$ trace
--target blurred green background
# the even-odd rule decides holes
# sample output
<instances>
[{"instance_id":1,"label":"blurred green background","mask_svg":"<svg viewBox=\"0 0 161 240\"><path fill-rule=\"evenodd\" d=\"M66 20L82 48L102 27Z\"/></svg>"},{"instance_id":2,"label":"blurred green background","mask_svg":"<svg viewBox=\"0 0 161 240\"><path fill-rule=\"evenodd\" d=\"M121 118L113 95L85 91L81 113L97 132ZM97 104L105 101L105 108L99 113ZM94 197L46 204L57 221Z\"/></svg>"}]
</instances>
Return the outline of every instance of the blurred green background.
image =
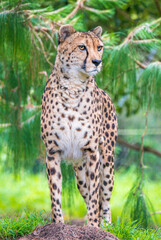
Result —
<instances>
[{"instance_id":1,"label":"blurred green background","mask_svg":"<svg viewBox=\"0 0 161 240\"><path fill-rule=\"evenodd\" d=\"M118 218L137 220L144 226L161 226L161 118L160 114L161 92L161 5L158 0L137 1L129 0L92 0L84 1L64 0L46 1L42 0L30 1L5 1L1 0L0 5L0 217L7 216L11 217L24 214L26 209L32 212L36 209L38 211L45 210L46 214L50 214L50 199L45 167L45 149L41 140L40 127L41 99L47 79L53 68L57 46L57 33L60 26L64 24L72 24L76 30L87 31L99 25L104 29L102 38L105 46L103 58L103 68L96 78L98 86L104 89L111 97L116 107L119 124L119 137L116 149L115 160L115 183L111 203L113 222ZM63 161L62 165L63 181L62 206L66 220L74 218L83 218L86 214L86 206L77 189L73 169Z\"/></svg>"}]
</instances>

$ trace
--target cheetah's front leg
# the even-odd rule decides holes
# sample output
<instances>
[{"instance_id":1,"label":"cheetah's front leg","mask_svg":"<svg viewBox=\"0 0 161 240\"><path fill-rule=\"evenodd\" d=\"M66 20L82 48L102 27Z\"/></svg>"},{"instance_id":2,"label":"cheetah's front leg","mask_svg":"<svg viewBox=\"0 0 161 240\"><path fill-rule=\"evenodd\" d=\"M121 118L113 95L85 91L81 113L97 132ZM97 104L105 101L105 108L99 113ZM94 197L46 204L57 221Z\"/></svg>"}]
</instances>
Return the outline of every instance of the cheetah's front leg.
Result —
<instances>
[{"instance_id":1,"label":"cheetah's front leg","mask_svg":"<svg viewBox=\"0 0 161 240\"><path fill-rule=\"evenodd\" d=\"M97 150L93 151L87 150L85 154L86 154L86 171L87 169L86 176L87 180L86 180L88 191L88 211L87 215L88 219L87 225L92 226L98 227L99 221L99 164L100 166L99 159L99 151Z\"/></svg>"},{"instance_id":2,"label":"cheetah's front leg","mask_svg":"<svg viewBox=\"0 0 161 240\"><path fill-rule=\"evenodd\" d=\"M53 222L57 223L60 222L64 222L62 213L61 204L61 198L62 184L62 180L60 164L61 161L59 152L57 152L51 153L47 152L46 163L48 178L50 192L51 198L51 202L52 212Z\"/></svg>"}]
</instances>

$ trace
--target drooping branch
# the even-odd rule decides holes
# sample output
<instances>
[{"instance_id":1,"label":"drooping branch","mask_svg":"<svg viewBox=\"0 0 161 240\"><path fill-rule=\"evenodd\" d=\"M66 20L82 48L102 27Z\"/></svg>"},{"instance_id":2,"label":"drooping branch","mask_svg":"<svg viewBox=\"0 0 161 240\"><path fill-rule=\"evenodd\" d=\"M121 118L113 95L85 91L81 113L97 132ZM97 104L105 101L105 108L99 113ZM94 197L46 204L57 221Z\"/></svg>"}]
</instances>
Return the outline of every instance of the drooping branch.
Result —
<instances>
[{"instance_id":1,"label":"drooping branch","mask_svg":"<svg viewBox=\"0 0 161 240\"><path fill-rule=\"evenodd\" d=\"M31 22L28 22L29 27L32 33L33 33L32 38L33 41L33 36L34 34L39 43L41 47L41 49L46 60L51 67L53 67L53 65L49 60L47 56L47 54L45 50L43 42L36 31L35 31L33 26L32 26ZM49 39L49 35L48 33L48 37ZM47 34L46 31L45 33ZM52 43L53 45L53 40ZM51 39L50 40L51 42Z\"/></svg>"},{"instance_id":2,"label":"drooping branch","mask_svg":"<svg viewBox=\"0 0 161 240\"><path fill-rule=\"evenodd\" d=\"M139 144L132 144L126 141L120 137L118 137L117 142L118 143L126 147L134 150L139 151L141 150L141 145ZM161 158L161 152L151 147L147 146L143 146L143 151L146 152L151 153Z\"/></svg>"},{"instance_id":3,"label":"drooping branch","mask_svg":"<svg viewBox=\"0 0 161 240\"><path fill-rule=\"evenodd\" d=\"M48 32L43 30L42 28L41 30L47 37L51 42L53 46L54 49L57 50L57 48L53 40L53 39Z\"/></svg>"}]
</instances>

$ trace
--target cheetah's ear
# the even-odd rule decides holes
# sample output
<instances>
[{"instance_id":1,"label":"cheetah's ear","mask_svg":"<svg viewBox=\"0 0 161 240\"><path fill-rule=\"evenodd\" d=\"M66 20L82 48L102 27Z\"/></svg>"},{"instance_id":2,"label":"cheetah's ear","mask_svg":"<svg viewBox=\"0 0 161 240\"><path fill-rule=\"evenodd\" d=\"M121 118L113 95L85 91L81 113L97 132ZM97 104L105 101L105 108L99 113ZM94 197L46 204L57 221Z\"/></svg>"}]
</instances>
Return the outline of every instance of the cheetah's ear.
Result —
<instances>
[{"instance_id":1,"label":"cheetah's ear","mask_svg":"<svg viewBox=\"0 0 161 240\"><path fill-rule=\"evenodd\" d=\"M92 32L98 36L100 39L102 32L102 27L99 26L95 28L90 30L90 32Z\"/></svg>"},{"instance_id":2,"label":"cheetah's ear","mask_svg":"<svg viewBox=\"0 0 161 240\"><path fill-rule=\"evenodd\" d=\"M73 34L73 33L77 31L70 25L63 25L65 26L61 26L59 30L59 43L60 43L64 42L66 38Z\"/></svg>"}]
</instances>

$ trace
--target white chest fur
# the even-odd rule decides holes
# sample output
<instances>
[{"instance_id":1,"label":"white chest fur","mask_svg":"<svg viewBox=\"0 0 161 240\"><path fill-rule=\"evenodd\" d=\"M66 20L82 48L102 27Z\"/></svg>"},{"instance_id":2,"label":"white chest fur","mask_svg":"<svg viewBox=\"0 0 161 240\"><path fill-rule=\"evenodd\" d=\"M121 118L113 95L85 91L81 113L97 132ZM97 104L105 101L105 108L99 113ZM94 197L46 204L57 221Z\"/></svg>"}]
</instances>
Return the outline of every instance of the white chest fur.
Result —
<instances>
[{"instance_id":1,"label":"white chest fur","mask_svg":"<svg viewBox=\"0 0 161 240\"><path fill-rule=\"evenodd\" d=\"M89 140L91 135L92 135L92 131L89 127L91 122L84 117L78 112L71 110L73 109L68 109L68 111L67 112L59 113L61 117L60 124L58 125L54 122L53 129L55 135L55 133L60 137L57 141L59 147L62 152L62 158L65 160L75 162L79 161L82 157L82 149Z\"/></svg>"}]
</instances>

